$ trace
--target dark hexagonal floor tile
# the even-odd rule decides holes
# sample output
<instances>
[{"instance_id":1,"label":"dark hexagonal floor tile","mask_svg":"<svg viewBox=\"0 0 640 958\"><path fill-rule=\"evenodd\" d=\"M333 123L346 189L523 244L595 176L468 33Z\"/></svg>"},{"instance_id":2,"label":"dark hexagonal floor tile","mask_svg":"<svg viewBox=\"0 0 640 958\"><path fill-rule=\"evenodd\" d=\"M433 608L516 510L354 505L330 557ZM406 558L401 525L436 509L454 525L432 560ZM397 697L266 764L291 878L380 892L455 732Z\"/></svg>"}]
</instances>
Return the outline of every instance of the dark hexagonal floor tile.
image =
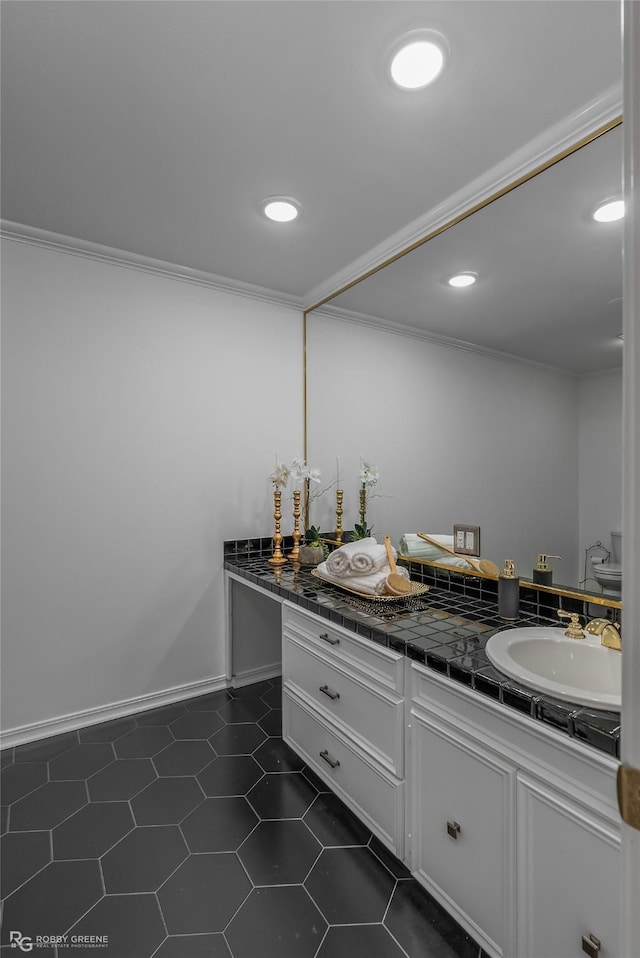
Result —
<instances>
[{"instance_id":1,"label":"dark hexagonal floor tile","mask_svg":"<svg viewBox=\"0 0 640 958\"><path fill-rule=\"evenodd\" d=\"M173 826L159 826L137 827L125 837L102 858L102 866L107 894L149 892L157 890L171 873L185 860L189 852L179 828Z\"/></svg>"},{"instance_id":2,"label":"dark hexagonal floor tile","mask_svg":"<svg viewBox=\"0 0 640 958\"><path fill-rule=\"evenodd\" d=\"M118 759L90 778L87 783L91 801L95 802L129 800L158 777L151 759L145 758L138 759Z\"/></svg>"},{"instance_id":3,"label":"dark hexagonal floor tile","mask_svg":"<svg viewBox=\"0 0 640 958\"><path fill-rule=\"evenodd\" d=\"M271 689L261 695L262 700L273 709L282 709L282 691L281 687L272 687Z\"/></svg>"},{"instance_id":4,"label":"dark hexagonal floor tile","mask_svg":"<svg viewBox=\"0 0 640 958\"><path fill-rule=\"evenodd\" d=\"M24 882L32 877L51 861L50 835L48 831L38 832L20 832L2 835L0 847L0 883L3 898L7 897Z\"/></svg>"},{"instance_id":5,"label":"dark hexagonal floor tile","mask_svg":"<svg viewBox=\"0 0 640 958\"><path fill-rule=\"evenodd\" d=\"M330 927L317 955L317 958L352 958L356 956L370 955L376 958L405 958L405 953L397 944L382 924L360 925Z\"/></svg>"},{"instance_id":6,"label":"dark hexagonal floor tile","mask_svg":"<svg viewBox=\"0 0 640 958\"><path fill-rule=\"evenodd\" d=\"M256 724L229 724L224 726L208 740L219 755L249 755L265 740L266 735Z\"/></svg>"},{"instance_id":7,"label":"dark hexagonal floor tile","mask_svg":"<svg viewBox=\"0 0 640 958\"><path fill-rule=\"evenodd\" d=\"M306 823L324 847L359 845L368 845L371 833L356 817L334 793L325 793L318 796L303 818Z\"/></svg>"},{"instance_id":8,"label":"dark hexagonal floor tile","mask_svg":"<svg viewBox=\"0 0 640 958\"><path fill-rule=\"evenodd\" d=\"M255 885L298 884L304 881L321 850L321 846L303 822L298 820L287 820L283 821L263 821L257 826L238 851L238 855Z\"/></svg>"},{"instance_id":9,"label":"dark hexagonal floor tile","mask_svg":"<svg viewBox=\"0 0 640 958\"><path fill-rule=\"evenodd\" d=\"M102 855L134 827L133 817L127 801L113 803L89 803L52 831L54 860L98 858Z\"/></svg>"},{"instance_id":10,"label":"dark hexagonal floor tile","mask_svg":"<svg viewBox=\"0 0 640 958\"><path fill-rule=\"evenodd\" d=\"M250 684L231 689L230 693L233 699L257 699L262 697L269 693L273 688L272 684L270 680L267 680Z\"/></svg>"},{"instance_id":11,"label":"dark hexagonal floor tile","mask_svg":"<svg viewBox=\"0 0 640 958\"><path fill-rule=\"evenodd\" d=\"M118 739L114 744L115 751L118 758L135 758L152 757L168 745L174 740L167 726L150 726L135 729Z\"/></svg>"},{"instance_id":12,"label":"dark hexagonal floor tile","mask_svg":"<svg viewBox=\"0 0 640 958\"><path fill-rule=\"evenodd\" d=\"M191 699L185 703L187 711L215 711L231 699L230 693L226 690L221 690Z\"/></svg>"},{"instance_id":13,"label":"dark hexagonal floor tile","mask_svg":"<svg viewBox=\"0 0 640 958\"><path fill-rule=\"evenodd\" d=\"M280 738L268 738L254 753L254 757L266 772L284 772L301 771L305 766L304 761Z\"/></svg>"},{"instance_id":14,"label":"dark hexagonal floor tile","mask_svg":"<svg viewBox=\"0 0 640 958\"><path fill-rule=\"evenodd\" d=\"M383 923L410 956L428 954L432 954L448 958L476 958L480 947L435 900L414 879L398 882Z\"/></svg>"},{"instance_id":15,"label":"dark hexagonal floor tile","mask_svg":"<svg viewBox=\"0 0 640 958\"><path fill-rule=\"evenodd\" d=\"M260 699L250 699L236 698L231 700L219 707L218 712L227 723L256 722L269 712L269 706Z\"/></svg>"},{"instance_id":16,"label":"dark hexagonal floor tile","mask_svg":"<svg viewBox=\"0 0 640 958\"><path fill-rule=\"evenodd\" d=\"M256 826L258 818L244 797L219 797L207 799L181 823L181 828L191 851L195 853L210 852L235 851Z\"/></svg>"},{"instance_id":17,"label":"dark hexagonal floor tile","mask_svg":"<svg viewBox=\"0 0 640 958\"><path fill-rule=\"evenodd\" d=\"M19 800L44 784L48 780L47 763L39 762L26 764L12 764L3 768L0 774L0 785L3 804L9 805Z\"/></svg>"},{"instance_id":18,"label":"dark hexagonal floor tile","mask_svg":"<svg viewBox=\"0 0 640 958\"><path fill-rule=\"evenodd\" d=\"M72 731L15 747L15 762L27 762L48 761L62 754L79 743L78 731Z\"/></svg>"},{"instance_id":19,"label":"dark hexagonal floor tile","mask_svg":"<svg viewBox=\"0 0 640 958\"><path fill-rule=\"evenodd\" d=\"M42 934L56 935L65 933L74 922L102 897L103 892L98 862L93 860L52 862L6 899L2 925L6 929L19 929L23 934L32 938Z\"/></svg>"},{"instance_id":20,"label":"dark hexagonal floor tile","mask_svg":"<svg viewBox=\"0 0 640 958\"><path fill-rule=\"evenodd\" d=\"M195 775L207 766L215 757L215 752L207 741L193 740L183 740L174 742L154 757L153 762L159 776L170 776Z\"/></svg>"},{"instance_id":21,"label":"dark hexagonal floor tile","mask_svg":"<svg viewBox=\"0 0 640 958\"><path fill-rule=\"evenodd\" d=\"M169 935L218 932L223 930L251 890L251 885L235 854L230 853L192 855L179 867L158 892L158 897ZM252 930L254 936L257 925Z\"/></svg>"},{"instance_id":22,"label":"dark hexagonal floor tile","mask_svg":"<svg viewBox=\"0 0 640 958\"><path fill-rule=\"evenodd\" d=\"M282 736L282 709L273 709L258 721L258 726L269 736Z\"/></svg>"},{"instance_id":23,"label":"dark hexagonal floor tile","mask_svg":"<svg viewBox=\"0 0 640 958\"><path fill-rule=\"evenodd\" d=\"M88 945L84 947L74 947L72 953L75 958L94 958L102 952L106 955L121 958L139 958L151 955L166 936L165 930L156 896L148 893L134 895L109 895L103 898L70 930L73 936L83 935L108 936L108 947L103 949Z\"/></svg>"},{"instance_id":24,"label":"dark hexagonal floor tile","mask_svg":"<svg viewBox=\"0 0 640 958\"><path fill-rule=\"evenodd\" d=\"M222 727L224 723L218 712L200 711L193 711L186 714L171 723L170 728L176 739L207 739Z\"/></svg>"},{"instance_id":25,"label":"dark hexagonal floor tile","mask_svg":"<svg viewBox=\"0 0 640 958\"><path fill-rule=\"evenodd\" d=\"M177 824L204 800L204 796L194 777L190 776L157 779L130 801L137 825L154 825Z\"/></svg>"},{"instance_id":26,"label":"dark hexagonal floor tile","mask_svg":"<svg viewBox=\"0 0 640 958\"><path fill-rule=\"evenodd\" d=\"M14 747L8 747L0 750L0 768L4 768L14 763L14 754L15 750Z\"/></svg>"},{"instance_id":27,"label":"dark hexagonal floor tile","mask_svg":"<svg viewBox=\"0 0 640 958\"><path fill-rule=\"evenodd\" d=\"M314 958L327 928L327 923L301 886L283 886L279 887L255 888L233 919L225 933L235 958L255 958L257 942L260 958Z\"/></svg>"},{"instance_id":28,"label":"dark hexagonal floor tile","mask_svg":"<svg viewBox=\"0 0 640 958\"><path fill-rule=\"evenodd\" d=\"M311 805L318 792L300 772L290 773L267 773L247 795L248 800L255 809L261 819L274 819L301 818Z\"/></svg>"},{"instance_id":29,"label":"dark hexagonal floor tile","mask_svg":"<svg viewBox=\"0 0 640 958\"><path fill-rule=\"evenodd\" d=\"M59 782L48 782L13 805L11 809L10 828L15 831L52 829L87 803L87 792L85 783L78 781L61 781Z\"/></svg>"},{"instance_id":30,"label":"dark hexagonal floor tile","mask_svg":"<svg viewBox=\"0 0 640 958\"><path fill-rule=\"evenodd\" d=\"M95 743L91 744L80 744L49 762L51 780L85 780L98 771L114 761L113 746L109 743Z\"/></svg>"},{"instance_id":31,"label":"dark hexagonal floor tile","mask_svg":"<svg viewBox=\"0 0 640 958\"><path fill-rule=\"evenodd\" d=\"M244 795L260 780L264 773L262 769L251 756L219 756L196 777L207 796Z\"/></svg>"},{"instance_id":32,"label":"dark hexagonal floor tile","mask_svg":"<svg viewBox=\"0 0 640 958\"><path fill-rule=\"evenodd\" d=\"M184 706L180 703L173 703L171 704L136 714L136 722L139 727L158 726L167 726L181 716L185 714L186 710Z\"/></svg>"},{"instance_id":33,"label":"dark hexagonal floor tile","mask_svg":"<svg viewBox=\"0 0 640 958\"><path fill-rule=\"evenodd\" d=\"M93 726L80 730L79 734L80 742L85 743L113 742L128 732L137 727L136 720L132 717L124 717L110 721L99 723Z\"/></svg>"},{"instance_id":34,"label":"dark hexagonal floor tile","mask_svg":"<svg viewBox=\"0 0 640 958\"><path fill-rule=\"evenodd\" d=\"M232 958L223 934L218 933L208 934L169 936L154 954L154 958Z\"/></svg>"},{"instance_id":35,"label":"dark hexagonal floor tile","mask_svg":"<svg viewBox=\"0 0 640 958\"><path fill-rule=\"evenodd\" d=\"M388 871L367 847L363 847L324 849L305 883L305 887L330 924L377 923L381 922L385 914L395 883Z\"/></svg>"}]
</instances>

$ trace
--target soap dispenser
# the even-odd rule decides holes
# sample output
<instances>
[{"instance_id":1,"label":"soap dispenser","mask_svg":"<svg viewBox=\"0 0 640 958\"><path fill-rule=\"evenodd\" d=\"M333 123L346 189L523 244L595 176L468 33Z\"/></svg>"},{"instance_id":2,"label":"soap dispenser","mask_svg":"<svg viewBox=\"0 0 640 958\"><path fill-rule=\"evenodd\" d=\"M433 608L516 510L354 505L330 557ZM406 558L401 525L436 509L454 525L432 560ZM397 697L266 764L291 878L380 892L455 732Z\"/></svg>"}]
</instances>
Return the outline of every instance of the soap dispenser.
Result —
<instances>
[{"instance_id":1,"label":"soap dispenser","mask_svg":"<svg viewBox=\"0 0 640 958\"><path fill-rule=\"evenodd\" d=\"M506 559L503 571L498 575L498 614L502 619L509 620L517 620L519 616L519 578L516 573L514 561Z\"/></svg>"},{"instance_id":2,"label":"soap dispenser","mask_svg":"<svg viewBox=\"0 0 640 958\"><path fill-rule=\"evenodd\" d=\"M553 570L548 563L548 559L559 559L562 557L543 554L539 554L537 564L533 570L532 578L534 583L550 586L552 583Z\"/></svg>"}]
</instances>

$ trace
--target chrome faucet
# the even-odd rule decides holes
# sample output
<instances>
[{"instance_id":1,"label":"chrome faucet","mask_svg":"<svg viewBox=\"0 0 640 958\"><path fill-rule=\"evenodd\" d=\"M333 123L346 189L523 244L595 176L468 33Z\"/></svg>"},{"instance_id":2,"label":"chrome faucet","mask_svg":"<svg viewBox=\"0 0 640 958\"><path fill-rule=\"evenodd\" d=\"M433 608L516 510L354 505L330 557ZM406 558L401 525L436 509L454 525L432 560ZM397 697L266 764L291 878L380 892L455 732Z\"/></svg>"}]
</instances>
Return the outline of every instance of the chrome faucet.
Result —
<instances>
[{"instance_id":1,"label":"chrome faucet","mask_svg":"<svg viewBox=\"0 0 640 958\"><path fill-rule=\"evenodd\" d=\"M621 633L621 626L619 622L613 622L604 618L596 618L587 623L585 627L585 631L591 634L595 634L600 636L602 646L614 650L621 651L622 646Z\"/></svg>"}]
</instances>

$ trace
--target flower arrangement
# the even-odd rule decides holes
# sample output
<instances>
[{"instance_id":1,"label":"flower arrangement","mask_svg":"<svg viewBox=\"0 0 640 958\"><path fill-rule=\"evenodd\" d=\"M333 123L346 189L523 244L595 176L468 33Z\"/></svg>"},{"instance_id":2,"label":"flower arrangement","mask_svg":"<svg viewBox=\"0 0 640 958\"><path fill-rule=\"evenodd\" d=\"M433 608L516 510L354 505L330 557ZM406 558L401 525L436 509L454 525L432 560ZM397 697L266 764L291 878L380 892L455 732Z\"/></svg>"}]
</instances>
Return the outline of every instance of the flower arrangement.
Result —
<instances>
[{"instance_id":1,"label":"flower arrangement","mask_svg":"<svg viewBox=\"0 0 640 958\"><path fill-rule=\"evenodd\" d=\"M354 530L353 539L357 540L365 538L371 535L372 531L372 527L368 527L366 521L366 515L368 500L379 479L379 469L374 465L367 462L361 456L359 477L360 481L360 489L359 493L360 505L360 522L354 525Z\"/></svg>"},{"instance_id":2,"label":"flower arrangement","mask_svg":"<svg viewBox=\"0 0 640 958\"><path fill-rule=\"evenodd\" d=\"M321 480L321 471L308 465L303 458L295 457L289 467L289 473L295 482L300 482L304 489L305 543L316 546L321 545L319 531L316 527L309 524L309 520L312 501L324 492L311 490L312 483L319 485Z\"/></svg>"},{"instance_id":3,"label":"flower arrangement","mask_svg":"<svg viewBox=\"0 0 640 958\"><path fill-rule=\"evenodd\" d=\"M276 466L274 472L269 477L270 481L273 483L274 489L278 489L286 487L291 474L289 467L276 461Z\"/></svg>"}]
</instances>

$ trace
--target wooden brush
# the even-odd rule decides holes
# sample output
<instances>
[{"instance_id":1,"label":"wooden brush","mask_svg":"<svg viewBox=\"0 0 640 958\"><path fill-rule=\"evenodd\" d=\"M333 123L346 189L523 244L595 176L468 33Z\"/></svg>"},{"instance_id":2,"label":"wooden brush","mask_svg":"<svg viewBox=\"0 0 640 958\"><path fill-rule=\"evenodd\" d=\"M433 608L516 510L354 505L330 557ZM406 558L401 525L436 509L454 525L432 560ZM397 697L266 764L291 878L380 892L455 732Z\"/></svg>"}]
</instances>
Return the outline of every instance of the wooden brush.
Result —
<instances>
[{"instance_id":1,"label":"wooden brush","mask_svg":"<svg viewBox=\"0 0 640 958\"><path fill-rule=\"evenodd\" d=\"M392 595L403 595L408 594L411 590L411 585L410 581L398 573L390 538L387 534L384 538L384 542L387 554L390 571L386 578L385 583L387 591Z\"/></svg>"},{"instance_id":2,"label":"wooden brush","mask_svg":"<svg viewBox=\"0 0 640 958\"><path fill-rule=\"evenodd\" d=\"M417 535L421 538L444 551L457 558L465 561L473 568L477 571L490 575L498 576L500 571L497 565L490 560L484 559L480 559L470 556L458 554L450 547L424 533L418 532Z\"/></svg>"}]
</instances>

